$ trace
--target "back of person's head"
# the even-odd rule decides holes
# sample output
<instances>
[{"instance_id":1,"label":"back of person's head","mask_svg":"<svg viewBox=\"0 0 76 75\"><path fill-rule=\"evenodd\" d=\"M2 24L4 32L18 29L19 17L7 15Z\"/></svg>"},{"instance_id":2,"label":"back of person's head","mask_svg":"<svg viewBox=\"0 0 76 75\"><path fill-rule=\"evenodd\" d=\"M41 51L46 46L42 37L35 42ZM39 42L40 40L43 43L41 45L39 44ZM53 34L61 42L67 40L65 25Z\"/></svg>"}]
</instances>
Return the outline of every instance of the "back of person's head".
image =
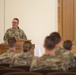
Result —
<instances>
[{"instance_id":1,"label":"back of person's head","mask_svg":"<svg viewBox=\"0 0 76 75\"><path fill-rule=\"evenodd\" d=\"M23 51L26 52L30 51L32 47L32 45L31 41L25 41L23 45Z\"/></svg>"},{"instance_id":2,"label":"back of person's head","mask_svg":"<svg viewBox=\"0 0 76 75\"><path fill-rule=\"evenodd\" d=\"M8 40L8 46L12 48L13 46L14 48L16 44L16 40L15 37L10 37Z\"/></svg>"},{"instance_id":3,"label":"back of person's head","mask_svg":"<svg viewBox=\"0 0 76 75\"><path fill-rule=\"evenodd\" d=\"M52 36L55 38L56 45L57 44L61 42L61 37L59 33L58 32L54 32L49 35Z\"/></svg>"},{"instance_id":4,"label":"back of person's head","mask_svg":"<svg viewBox=\"0 0 76 75\"><path fill-rule=\"evenodd\" d=\"M67 40L63 42L63 46L65 49L70 50L72 49L72 41L71 40Z\"/></svg>"},{"instance_id":5,"label":"back of person's head","mask_svg":"<svg viewBox=\"0 0 76 75\"><path fill-rule=\"evenodd\" d=\"M45 38L44 45L45 49L49 50L53 50L55 47L56 46L55 39L53 36L48 36Z\"/></svg>"}]
</instances>

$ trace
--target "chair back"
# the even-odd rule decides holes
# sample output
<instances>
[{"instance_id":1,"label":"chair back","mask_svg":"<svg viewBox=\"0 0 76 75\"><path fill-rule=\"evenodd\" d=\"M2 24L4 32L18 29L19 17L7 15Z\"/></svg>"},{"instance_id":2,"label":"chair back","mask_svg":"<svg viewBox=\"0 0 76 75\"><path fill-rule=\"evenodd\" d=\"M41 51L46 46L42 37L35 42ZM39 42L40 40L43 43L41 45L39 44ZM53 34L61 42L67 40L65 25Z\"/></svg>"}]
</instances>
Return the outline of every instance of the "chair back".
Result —
<instances>
[{"instance_id":1,"label":"chair back","mask_svg":"<svg viewBox=\"0 0 76 75\"><path fill-rule=\"evenodd\" d=\"M8 63L4 63L0 64L0 66L9 67L10 64Z\"/></svg>"},{"instance_id":2,"label":"chair back","mask_svg":"<svg viewBox=\"0 0 76 75\"><path fill-rule=\"evenodd\" d=\"M0 75L2 75L6 73L15 72L25 72L25 71L21 69L17 69L9 68L3 68L1 69L0 70Z\"/></svg>"},{"instance_id":3,"label":"chair back","mask_svg":"<svg viewBox=\"0 0 76 75\"><path fill-rule=\"evenodd\" d=\"M52 73L53 72L63 72L60 70L36 70L31 72L36 72L41 73L45 75L50 72Z\"/></svg>"},{"instance_id":4,"label":"chair back","mask_svg":"<svg viewBox=\"0 0 76 75\"><path fill-rule=\"evenodd\" d=\"M40 73L30 72L11 72L13 73L8 73L2 75L44 75Z\"/></svg>"},{"instance_id":5,"label":"chair back","mask_svg":"<svg viewBox=\"0 0 76 75\"><path fill-rule=\"evenodd\" d=\"M30 70L30 66L27 66L24 65L20 66L15 66L11 68L17 68L22 69L26 71L29 71Z\"/></svg>"},{"instance_id":6,"label":"chair back","mask_svg":"<svg viewBox=\"0 0 76 75\"><path fill-rule=\"evenodd\" d=\"M46 75L76 75L76 72L56 72L54 73L49 73Z\"/></svg>"},{"instance_id":7,"label":"chair back","mask_svg":"<svg viewBox=\"0 0 76 75\"><path fill-rule=\"evenodd\" d=\"M8 68L9 67L1 66L0 65L0 69L4 68Z\"/></svg>"}]
</instances>

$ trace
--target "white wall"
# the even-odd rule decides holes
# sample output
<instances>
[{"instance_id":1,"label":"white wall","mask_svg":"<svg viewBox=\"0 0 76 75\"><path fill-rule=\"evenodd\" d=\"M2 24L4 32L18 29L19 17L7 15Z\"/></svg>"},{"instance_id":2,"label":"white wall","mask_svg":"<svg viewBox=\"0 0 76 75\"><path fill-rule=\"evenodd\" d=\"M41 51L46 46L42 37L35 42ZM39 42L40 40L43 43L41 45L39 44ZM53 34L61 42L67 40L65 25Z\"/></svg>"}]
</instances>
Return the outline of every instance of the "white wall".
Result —
<instances>
[{"instance_id":1,"label":"white wall","mask_svg":"<svg viewBox=\"0 0 76 75\"><path fill-rule=\"evenodd\" d=\"M14 17L15 17L19 18L20 22L19 27L23 29L25 32L29 40L30 38L34 44L39 44L41 46L42 52L44 52L43 47L42 49L43 43L45 36L49 35L51 32L56 31L57 31L57 0L5 0L5 30L6 30L11 27L11 22Z\"/></svg>"},{"instance_id":2,"label":"white wall","mask_svg":"<svg viewBox=\"0 0 76 75\"><path fill-rule=\"evenodd\" d=\"M0 43L4 42L3 41L4 31L4 0L0 0Z\"/></svg>"}]
</instances>

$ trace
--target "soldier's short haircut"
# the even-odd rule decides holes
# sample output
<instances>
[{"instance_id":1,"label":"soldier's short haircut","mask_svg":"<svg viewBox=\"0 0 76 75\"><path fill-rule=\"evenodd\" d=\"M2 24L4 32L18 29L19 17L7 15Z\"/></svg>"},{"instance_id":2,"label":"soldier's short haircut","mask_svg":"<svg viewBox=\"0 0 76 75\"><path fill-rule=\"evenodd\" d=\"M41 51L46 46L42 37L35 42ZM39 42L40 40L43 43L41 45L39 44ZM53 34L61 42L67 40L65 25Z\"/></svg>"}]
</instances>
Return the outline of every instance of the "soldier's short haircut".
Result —
<instances>
[{"instance_id":1,"label":"soldier's short haircut","mask_svg":"<svg viewBox=\"0 0 76 75\"><path fill-rule=\"evenodd\" d=\"M30 51L31 47L32 49L32 45L31 41L25 41L23 45L23 51L26 52Z\"/></svg>"},{"instance_id":2,"label":"soldier's short haircut","mask_svg":"<svg viewBox=\"0 0 76 75\"><path fill-rule=\"evenodd\" d=\"M52 36L55 38L56 45L57 44L61 41L61 37L59 33L58 32L54 32L49 35Z\"/></svg>"},{"instance_id":3,"label":"soldier's short haircut","mask_svg":"<svg viewBox=\"0 0 76 75\"><path fill-rule=\"evenodd\" d=\"M17 18L13 18L13 20L17 20L19 24L19 19Z\"/></svg>"},{"instance_id":4,"label":"soldier's short haircut","mask_svg":"<svg viewBox=\"0 0 76 75\"><path fill-rule=\"evenodd\" d=\"M8 40L8 46L12 48L13 47L15 46L16 42L16 41L15 37L10 37Z\"/></svg>"},{"instance_id":5,"label":"soldier's short haircut","mask_svg":"<svg viewBox=\"0 0 76 75\"><path fill-rule=\"evenodd\" d=\"M44 43L44 47L49 50L50 50L54 49L56 45L55 40L56 39L52 36L47 36L45 39Z\"/></svg>"},{"instance_id":6,"label":"soldier's short haircut","mask_svg":"<svg viewBox=\"0 0 76 75\"><path fill-rule=\"evenodd\" d=\"M71 40L67 40L63 42L63 46L65 49L70 50L72 49L72 41Z\"/></svg>"}]
</instances>

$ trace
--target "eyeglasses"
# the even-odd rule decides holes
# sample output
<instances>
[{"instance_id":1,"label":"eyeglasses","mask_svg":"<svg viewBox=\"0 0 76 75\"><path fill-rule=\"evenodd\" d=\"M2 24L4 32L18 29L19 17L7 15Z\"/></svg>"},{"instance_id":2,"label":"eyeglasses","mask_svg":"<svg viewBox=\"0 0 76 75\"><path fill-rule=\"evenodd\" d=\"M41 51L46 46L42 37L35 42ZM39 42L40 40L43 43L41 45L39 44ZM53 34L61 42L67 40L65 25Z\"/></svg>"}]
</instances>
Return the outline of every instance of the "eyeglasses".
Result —
<instances>
[{"instance_id":1,"label":"eyeglasses","mask_svg":"<svg viewBox=\"0 0 76 75\"><path fill-rule=\"evenodd\" d=\"M15 24L19 22L11 22Z\"/></svg>"}]
</instances>

